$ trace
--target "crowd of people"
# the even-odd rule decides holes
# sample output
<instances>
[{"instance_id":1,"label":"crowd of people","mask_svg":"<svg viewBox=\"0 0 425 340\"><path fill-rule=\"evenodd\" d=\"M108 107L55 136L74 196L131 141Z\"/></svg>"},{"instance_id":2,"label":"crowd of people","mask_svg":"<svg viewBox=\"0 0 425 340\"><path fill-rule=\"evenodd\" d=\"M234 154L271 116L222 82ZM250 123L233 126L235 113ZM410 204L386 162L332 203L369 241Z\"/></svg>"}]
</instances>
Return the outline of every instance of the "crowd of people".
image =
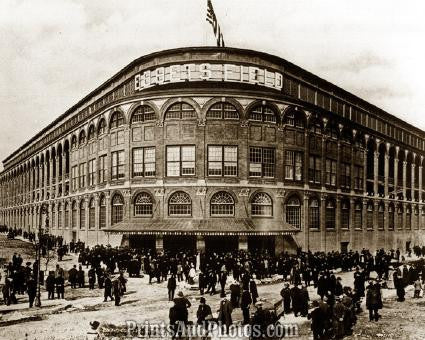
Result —
<instances>
[{"instance_id":1,"label":"crowd of people","mask_svg":"<svg viewBox=\"0 0 425 340\"><path fill-rule=\"evenodd\" d=\"M46 251L55 248L59 263L67 253L78 254L78 263L66 271L58 263L55 270L49 272L45 279L42 272L40 281L45 287L48 299L64 299L66 280L71 289L87 288L103 290L104 301L113 300L117 306L126 291L127 280L124 273L131 277L149 276L149 284L167 282L168 300L174 302L168 313L171 325L188 324L191 304L181 291L175 296L178 283L183 281L198 290L201 297L196 315L198 323L204 325L217 322L223 325L227 331L233 323L232 314L234 309L240 308L243 316L242 324L259 324L263 330L267 324L275 322L280 316L293 313L295 317L302 316L311 319L311 328L315 339L341 338L352 333L362 299L365 299L370 321L378 321L380 317L379 311L382 307L382 288L388 288L390 269L394 270L392 277L399 301L404 301L406 287L413 284L415 299L420 296L425 277L425 260L411 262L409 266L401 264L402 257L399 250L385 251L381 249L373 254L367 250L345 252L304 252L300 250L294 255L284 253L277 255L261 252L238 251L223 253L195 253L190 251L170 252L156 252L152 250L105 246L86 247L81 241L66 244L60 236L44 235L39 242ZM36 298L38 265L37 261L24 263L20 254L14 254L5 271L6 279L2 289L5 304L17 303L16 294L28 294L30 308ZM284 283L279 291L282 300L281 307L272 311L263 309L257 287L259 280L273 278L279 277ZM30 233L0 227L0 232L6 233L9 238L20 236L33 242L35 237ZM220 294L220 302L216 319L206 300L206 295ZM341 277L336 274L340 270L344 272L353 271L353 283L343 285ZM413 251L418 256L425 256L425 247L414 246ZM320 299L310 299L308 287L313 286Z\"/></svg>"}]
</instances>

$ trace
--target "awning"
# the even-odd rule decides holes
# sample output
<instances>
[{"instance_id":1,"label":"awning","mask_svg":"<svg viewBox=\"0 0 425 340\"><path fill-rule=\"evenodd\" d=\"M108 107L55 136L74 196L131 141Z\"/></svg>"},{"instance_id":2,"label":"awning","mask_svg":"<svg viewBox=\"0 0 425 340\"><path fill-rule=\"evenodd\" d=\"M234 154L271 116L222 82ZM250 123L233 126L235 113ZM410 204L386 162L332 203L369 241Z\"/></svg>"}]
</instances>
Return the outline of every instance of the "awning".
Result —
<instances>
[{"instance_id":1,"label":"awning","mask_svg":"<svg viewBox=\"0 0 425 340\"><path fill-rule=\"evenodd\" d=\"M292 226L282 222L271 221L261 222L250 219L236 218L229 218L193 219L177 218L175 219L147 220L145 221L124 221L116 224L108 228L102 230L106 232L118 234L167 235L209 235L213 236L228 235L257 235L261 236L276 235L293 235L300 231Z\"/></svg>"}]
</instances>

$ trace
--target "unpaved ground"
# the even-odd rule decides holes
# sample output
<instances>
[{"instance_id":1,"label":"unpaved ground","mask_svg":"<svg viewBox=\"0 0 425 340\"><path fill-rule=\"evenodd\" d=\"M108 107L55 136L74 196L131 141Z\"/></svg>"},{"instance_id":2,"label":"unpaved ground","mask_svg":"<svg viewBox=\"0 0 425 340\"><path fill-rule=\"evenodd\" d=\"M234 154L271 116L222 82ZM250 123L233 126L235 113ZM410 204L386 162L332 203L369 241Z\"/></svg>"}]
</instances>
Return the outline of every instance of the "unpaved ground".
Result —
<instances>
[{"instance_id":1,"label":"unpaved ground","mask_svg":"<svg viewBox=\"0 0 425 340\"><path fill-rule=\"evenodd\" d=\"M149 285L147 277L142 278L131 278L128 282L127 292L122 301L121 306L115 307L112 302L103 303L103 292L98 289L91 291L87 288L72 290L66 286L65 300L58 300L48 301L46 297L47 293L43 291L42 300L42 308L29 310L26 296L18 296L19 304L10 306L0 305L0 339L26 339L30 340L55 339L85 339L89 328L89 322L96 320L101 322L102 329L110 335L121 336L116 338L125 339L125 325L127 320L133 320L139 323L150 322L159 323L168 321L168 311L172 304L167 301L167 294L166 283ZM395 290L384 290L384 307L381 313L383 317L379 322L369 322L367 312L360 313L358 323L354 329L354 335L345 339L398 339L408 340L425 339L425 299L412 299L413 294L411 290L406 293L407 300L403 303L397 302L394 297ZM0 242L3 254L11 256L16 252L23 254L24 260L29 259L34 253L32 245L17 240L4 242L4 236L0 234ZM270 302L278 301L282 283L259 286L260 298ZM296 339L309 339L311 335L309 331L309 321L302 317L295 318L291 314L282 321L289 324L297 324L299 328L299 335ZM190 310L190 319L195 320L196 311L200 297L197 291L193 291L183 284L178 287L188 296L192 303ZM218 308L219 302L219 295L212 296L206 295L207 303L211 305L214 313ZM74 257L69 256L60 263L64 268L69 268L76 262ZM342 273L343 284L352 285L352 273ZM241 309L236 309L232 315L235 322L242 321ZM310 295L312 299L318 297L311 288ZM49 262L49 267L54 267L56 260Z\"/></svg>"}]
</instances>

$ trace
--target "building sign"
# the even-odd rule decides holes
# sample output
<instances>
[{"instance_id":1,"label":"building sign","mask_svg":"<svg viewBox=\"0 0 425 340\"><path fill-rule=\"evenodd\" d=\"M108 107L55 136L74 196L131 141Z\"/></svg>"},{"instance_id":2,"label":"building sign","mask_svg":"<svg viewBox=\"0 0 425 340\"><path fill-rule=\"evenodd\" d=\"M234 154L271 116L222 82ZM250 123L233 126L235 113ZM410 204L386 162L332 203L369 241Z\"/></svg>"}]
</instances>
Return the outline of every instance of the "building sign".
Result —
<instances>
[{"instance_id":1,"label":"building sign","mask_svg":"<svg viewBox=\"0 0 425 340\"><path fill-rule=\"evenodd\" d=\"M283 86L283 76L281 73L272 71L267 69L254 66L239 65L233 64L214 64L206 63L196 64L193 63L189 64L177 64L145 71L135 76L135 90L138 91L158 85L180 82L191 81L221 81L254 84L271 88L281 90Z\"/></svg>"}]
</instances>

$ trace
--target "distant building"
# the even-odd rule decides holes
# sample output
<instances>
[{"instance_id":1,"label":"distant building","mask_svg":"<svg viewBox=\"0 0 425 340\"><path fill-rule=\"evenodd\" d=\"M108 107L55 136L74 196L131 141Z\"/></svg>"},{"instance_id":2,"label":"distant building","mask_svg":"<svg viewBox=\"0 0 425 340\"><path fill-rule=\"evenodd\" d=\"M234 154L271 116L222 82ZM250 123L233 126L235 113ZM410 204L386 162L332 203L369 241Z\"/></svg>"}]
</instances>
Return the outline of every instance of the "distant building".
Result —
<instances>
[{"instance_id":1,"label":"distant building","mask_svg":"<svg viewBox=\"0 0 425 340\"><path fill-rule=\"evenodd\" d=\"M424 172L425 132L283 59L256 51L229 48L197 47L160 51L135 60L71 108L3 161L4 170L0 175L1 195L0 224L35 232L39 225L41 204L48 206L49 232L62 236L67 242L80 239L88 245L106 244L163 249L268 249L273 252L293 251L297 248L326 251L383 247L404 249L424 241L425 217Z\"/></svg>"}]
</instances>

